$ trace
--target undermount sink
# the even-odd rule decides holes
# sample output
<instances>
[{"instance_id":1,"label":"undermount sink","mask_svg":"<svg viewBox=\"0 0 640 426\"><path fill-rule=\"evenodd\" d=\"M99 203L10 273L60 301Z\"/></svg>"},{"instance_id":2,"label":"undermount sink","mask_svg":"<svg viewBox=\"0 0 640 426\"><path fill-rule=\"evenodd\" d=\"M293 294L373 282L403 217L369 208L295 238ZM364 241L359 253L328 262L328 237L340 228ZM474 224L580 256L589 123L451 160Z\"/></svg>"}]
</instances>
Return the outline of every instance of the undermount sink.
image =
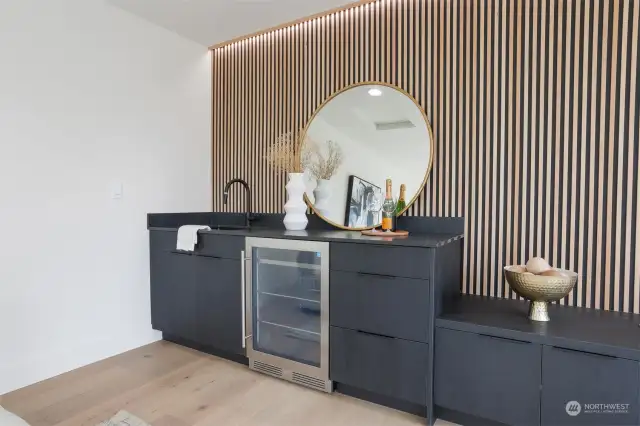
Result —
<instances>
[{"instance_id":1,"label":"undermount sink","mask_svg":"<svg viewBox=\"0 0 640 426\"><path fill-rule=\"evenodd\" d=\"M249 229L249 227L242 225L214 225L210 226L212 230L240 230Z\"/></svg>"}]
</instances>

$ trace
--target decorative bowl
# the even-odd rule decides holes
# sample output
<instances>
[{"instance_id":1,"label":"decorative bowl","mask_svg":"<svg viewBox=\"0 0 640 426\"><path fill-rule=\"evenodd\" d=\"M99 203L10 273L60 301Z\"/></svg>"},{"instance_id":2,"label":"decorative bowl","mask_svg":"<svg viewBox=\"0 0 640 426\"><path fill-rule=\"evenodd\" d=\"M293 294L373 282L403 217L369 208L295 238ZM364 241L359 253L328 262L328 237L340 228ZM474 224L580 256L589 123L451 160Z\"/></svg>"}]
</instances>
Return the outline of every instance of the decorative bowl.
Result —
<instances>
[{"instance_id":1,"label":"decorative bowl","mask_svg":"<svg viewBox=\"0 0 640 426\"><path fill-rule=\"evenodd\" d=\"M549 321L548 306L548 302L557 301L568 295L577 283L578 273L560 269L552 269L565 275L564 277L536 275L520 272L524 267L520 265L513 265L504 267L505 278L515 293L524 298L530 300L529 315L529 319L536 321Z\"/></svg>"}]
</instances>

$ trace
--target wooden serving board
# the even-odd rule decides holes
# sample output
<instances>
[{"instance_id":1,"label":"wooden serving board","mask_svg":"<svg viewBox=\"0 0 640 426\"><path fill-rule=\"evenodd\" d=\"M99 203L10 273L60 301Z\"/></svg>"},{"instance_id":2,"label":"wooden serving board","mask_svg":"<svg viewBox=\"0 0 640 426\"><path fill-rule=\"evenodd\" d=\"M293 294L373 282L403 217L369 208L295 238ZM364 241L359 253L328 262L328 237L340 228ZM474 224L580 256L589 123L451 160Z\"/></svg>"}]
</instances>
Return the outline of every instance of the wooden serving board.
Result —
<instances>
[{"instance_id":1,"label":"wooden serving board","mask_svg":"<svg viewBox=\"0 0 640 426\"><path fill-rule=\"evenodd\" d=\"M360 232L364 235L370 236L385 237L393 237L408 236L410 232L402 230L397 230L393 232L387 232L379 230L375 231L371 230L365 230Z\"/></svg>"}]
</instances>

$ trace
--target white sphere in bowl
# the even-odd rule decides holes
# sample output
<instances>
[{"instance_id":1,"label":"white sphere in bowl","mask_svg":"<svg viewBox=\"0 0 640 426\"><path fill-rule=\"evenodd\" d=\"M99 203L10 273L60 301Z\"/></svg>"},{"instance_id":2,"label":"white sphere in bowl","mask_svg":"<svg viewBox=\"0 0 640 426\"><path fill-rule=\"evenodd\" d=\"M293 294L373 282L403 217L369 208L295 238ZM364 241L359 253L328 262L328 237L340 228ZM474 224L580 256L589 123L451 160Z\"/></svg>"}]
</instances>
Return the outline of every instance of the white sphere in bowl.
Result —
<instances>
[{"instance_id":1,"label":"white sphere in bowl","mask_svg":"<svg viewBox=\"0 0 640 426\"><path fill-rule=\"evenodd\" d=\"M527 271L537 275L549 270L551 268L546 260L540 257L533 257L527 262L526 267Z\"/></svg>"}]
</instances>

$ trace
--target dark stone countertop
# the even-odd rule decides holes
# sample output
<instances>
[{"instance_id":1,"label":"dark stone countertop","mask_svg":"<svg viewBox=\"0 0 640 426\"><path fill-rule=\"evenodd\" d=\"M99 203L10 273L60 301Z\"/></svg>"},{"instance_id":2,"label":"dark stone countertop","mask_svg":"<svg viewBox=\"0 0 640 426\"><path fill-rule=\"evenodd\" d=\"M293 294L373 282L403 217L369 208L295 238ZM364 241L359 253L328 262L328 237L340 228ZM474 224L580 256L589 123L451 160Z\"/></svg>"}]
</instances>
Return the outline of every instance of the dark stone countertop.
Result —
<instances>
[{"instance_id":1,"label":"dark stone countertop","mask_svg":"<svg viewBox=\"0 0 640 426\"><path fill-rule=\"evenodd\" d=\"M423 217L409 217L403 216L398 219L398 226L410 232L408 237L374 237L362 235L360 231L346 231L337 229L326 223L314 215L308 215L309 224L305 231L286 231L282 222L284 215L280 214L255 214L251 229L213 229L209 231L200 231L209 234L232 235L266 238L358 243L369 244L412 247L434 248L443 246L463 238L464 230L464 218ZM230 213L202 212L204 213L170 213L148 214L147 223L147 228L152 231L175 231L182 225L192 224L199 225L206 225L214 228L218 225L227 225L236 226L243 225L245 221L244 214Z\"/></svg>"},{"instance_id":2,"label":"dark stone countertop","mask_svg":"<svg viewBox=\"0 0 640 426\"><path fill-rule=\"evenodd\" d=\"M549 306L550 323L532 321L527 318L528 301L509 300L478 296L463 295L436 319L436 327L446 328L526 341L640 361L640 315L567 306L553 304Z\"/></svg>"},{"instance_id":3,"label":"dark stone countertop","mask_svg":"<svg viewBox=\"0 0 640 426\"><path fill-rule=\"evenodd\" d=\"M350 231L336 230L332 231L322 230L289 231L284 229L280 229L256 227L249 229L222 229L224 230L213 229L209 231L198 231L203 234L235 235L237 236L267 238L303 240L334 242L343 242L383 245L412 247L435 248L440 247L460 239L464 236L457 234L412 234L406 237L375 237L362 235L360 231ZM149 231L177 231L176 227L149 227Z\"/></svg>"}]
</instances>

